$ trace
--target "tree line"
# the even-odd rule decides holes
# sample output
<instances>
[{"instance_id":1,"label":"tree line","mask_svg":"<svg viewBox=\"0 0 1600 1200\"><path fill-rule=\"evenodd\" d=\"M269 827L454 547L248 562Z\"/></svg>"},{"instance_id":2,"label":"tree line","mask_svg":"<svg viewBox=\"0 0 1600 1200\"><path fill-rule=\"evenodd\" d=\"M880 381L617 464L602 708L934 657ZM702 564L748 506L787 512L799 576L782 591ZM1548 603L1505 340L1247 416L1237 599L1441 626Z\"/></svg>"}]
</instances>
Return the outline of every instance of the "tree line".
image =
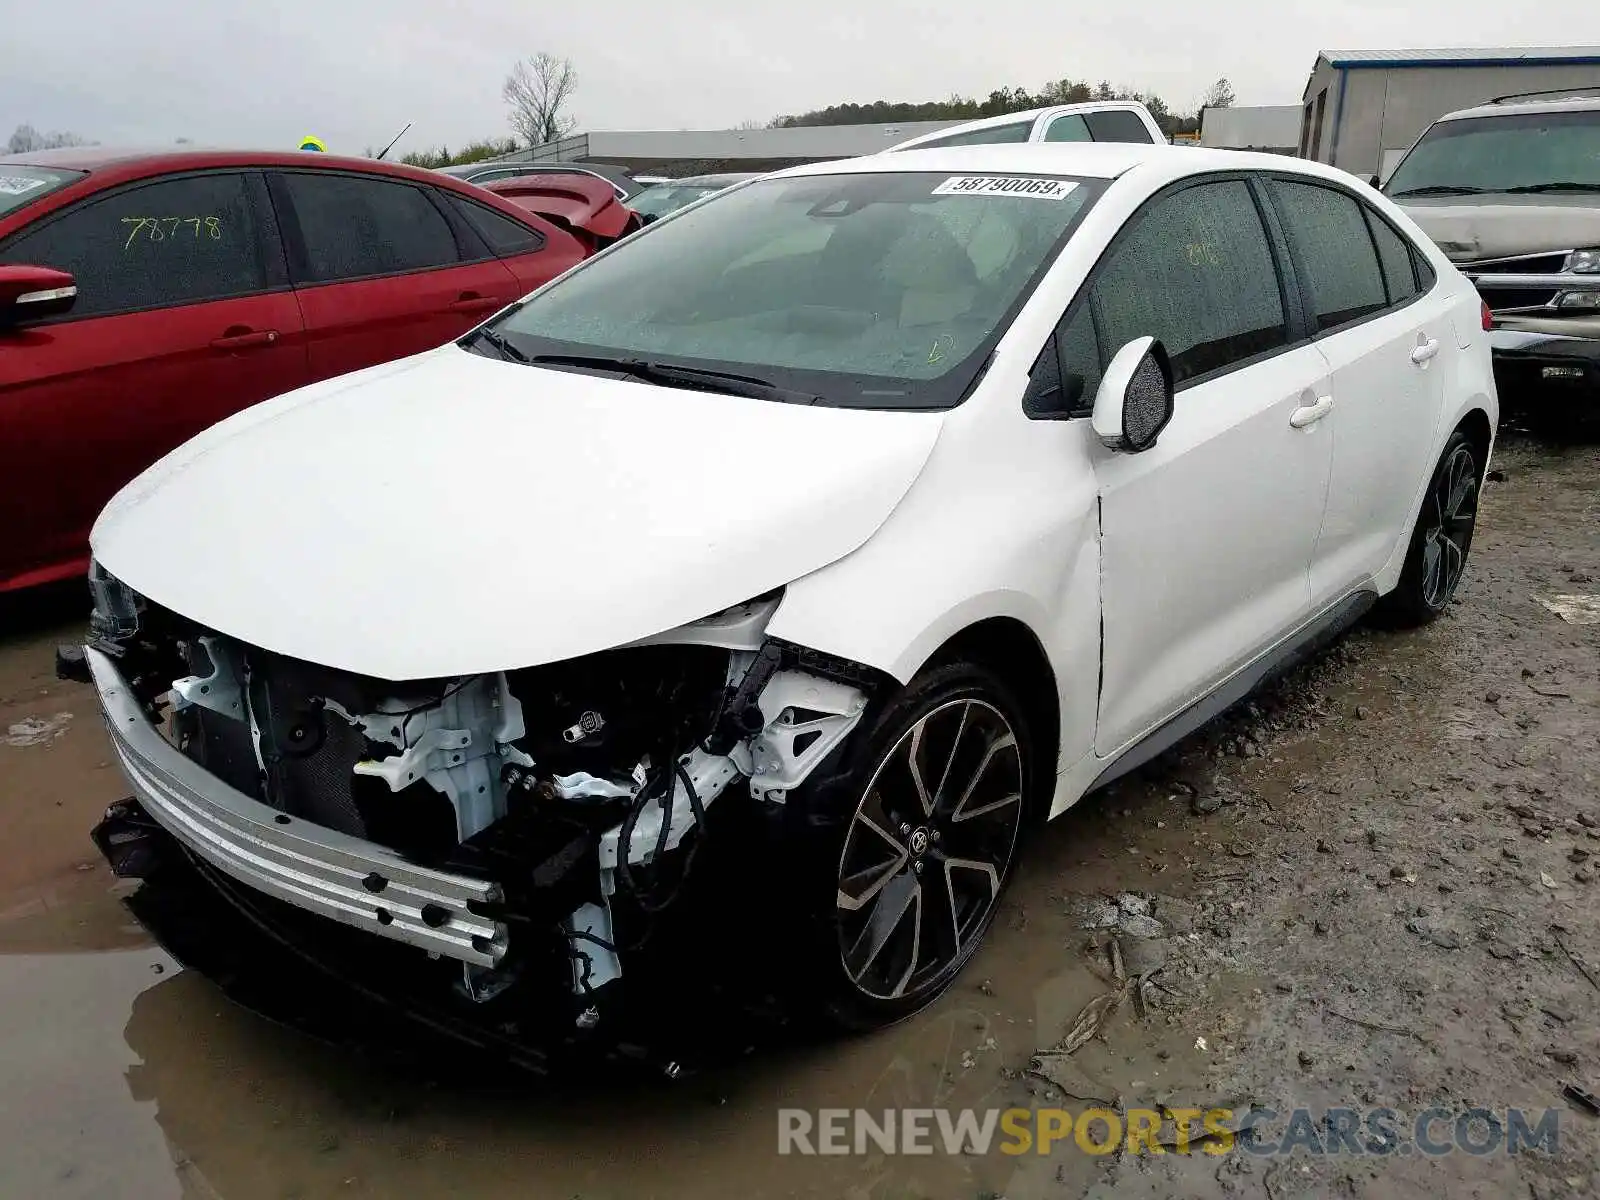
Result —
<instances>
[{"instance_id":1,"label":"tree line","mask_svg":"<svg viewBox=\"0 0 1600 1200\"><path fill-rule=\"evenodd\" d=\"M1222 78L1208 88L1195 111L1178 112L1156 93L1115 85L1109 81L1091 82L1065 78L1047 83L1035 92L1023 87L997 88L981 99L955 94L943 100L914 102L875 101L868 103L842 103L798 114L780 116L769 122L772 128L974 120L1050 106L1119 99L1137 100L1146 106L1167 135L1198 131L1201 114L1209 107L1231 107L1236 98L1229 80Z\"/></svg>"},{"instance_id":2,"label":"tree line","mask_svg":"<svg viewBox=\"0 0 1600 1200\"><path fill-rule=\"evenodd\" d=\"M13 154L28 153L44 150L92 144L71 132L60 132L42 133L30 124L24 123L17 126L6 144L5 153Z\"/></svg>"}]
</instances>

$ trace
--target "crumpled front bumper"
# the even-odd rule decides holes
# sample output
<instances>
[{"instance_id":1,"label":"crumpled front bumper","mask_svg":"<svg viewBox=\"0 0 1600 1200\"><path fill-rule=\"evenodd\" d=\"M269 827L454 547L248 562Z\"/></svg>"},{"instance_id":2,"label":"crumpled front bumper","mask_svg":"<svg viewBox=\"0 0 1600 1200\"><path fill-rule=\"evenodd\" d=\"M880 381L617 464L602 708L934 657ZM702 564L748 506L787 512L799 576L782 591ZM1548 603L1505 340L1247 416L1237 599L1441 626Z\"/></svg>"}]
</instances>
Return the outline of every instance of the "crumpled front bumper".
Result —
<instances>
[{"instance_id":1,"label":"crumpled front bumper","mask_svg":"<svg viewBox=\"0 0 1600 1200\"><path fill-rule=\"evenodd\" d=\"M465 963L494 967L506 953L506 926L471 910L501 900L501 889L493 882L418 866L385 847L292 817L230 788L168 742L150 722L111 656L91 646L84 654L123 773L144 811L188 850L234 880L303 910Z\"/></svg>"}]
</instances>

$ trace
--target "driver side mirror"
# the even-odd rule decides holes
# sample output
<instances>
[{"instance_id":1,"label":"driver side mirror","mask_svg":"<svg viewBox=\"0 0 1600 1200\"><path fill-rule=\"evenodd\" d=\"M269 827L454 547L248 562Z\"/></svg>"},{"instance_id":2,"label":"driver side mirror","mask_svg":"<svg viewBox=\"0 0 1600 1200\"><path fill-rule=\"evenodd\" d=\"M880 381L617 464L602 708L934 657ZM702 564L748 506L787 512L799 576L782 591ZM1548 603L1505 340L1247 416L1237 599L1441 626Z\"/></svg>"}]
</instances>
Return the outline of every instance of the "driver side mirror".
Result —
<instances>
[{"instance_id":1,"label":"driver side mirror","mask_svg":"<svg viewBox=\"0 0 1600 1200\"><path fill-rule=\"evenodd\" d=\"M0 265L0 327L11 326L62 314L70 310L76 300L77 290L74 278L70 273L50 268L21 265Z\"/></svg>"},{"instance_id":2,"label":"driver side mirror","mask_svg":"<svg viewBox=\"0 0 1600 1200\"><path fill-rule=\"evenodd\" d=\"M1096 395L1091 424L1102 443L1110 449L1133 453L1150 449L1173 416L1175 405L1174 377L1168 356L1160 341L1146 335L1128 343L1114 356L1106 370Z\"/></svg>"}]
</instances>

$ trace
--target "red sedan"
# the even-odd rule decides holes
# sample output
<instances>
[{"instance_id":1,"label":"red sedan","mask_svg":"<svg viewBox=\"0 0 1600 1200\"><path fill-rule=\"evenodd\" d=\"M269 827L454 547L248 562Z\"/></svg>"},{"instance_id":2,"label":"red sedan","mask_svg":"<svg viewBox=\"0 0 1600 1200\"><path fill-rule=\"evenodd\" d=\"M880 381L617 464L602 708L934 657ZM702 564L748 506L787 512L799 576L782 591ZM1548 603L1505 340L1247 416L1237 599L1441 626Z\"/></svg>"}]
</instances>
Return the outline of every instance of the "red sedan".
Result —
<instances>
[{"instance_id":1,"label":"red sedan","mask_svg":"<svg viewBox=\"0 0 1600 1200\"><path fill-rule=\"evenodd\" d=\"M590 254L593 239L482 188L400 164L304 153L190 152L135 154L81 148L0 158L0 592L67 578L86 570L88 530L105 502L140 470L199 431L240 409L302 385L441 345Z\"/></svg>"}]
</instances>

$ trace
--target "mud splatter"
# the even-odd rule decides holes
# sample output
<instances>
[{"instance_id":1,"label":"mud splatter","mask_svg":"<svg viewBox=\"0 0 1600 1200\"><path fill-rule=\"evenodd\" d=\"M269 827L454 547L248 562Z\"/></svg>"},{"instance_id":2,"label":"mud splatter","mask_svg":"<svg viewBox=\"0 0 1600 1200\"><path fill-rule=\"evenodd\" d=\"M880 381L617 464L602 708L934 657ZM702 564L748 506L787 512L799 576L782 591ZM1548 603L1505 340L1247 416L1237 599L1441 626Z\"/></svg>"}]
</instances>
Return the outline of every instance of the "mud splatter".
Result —
<instances>
[{"instance_id":1,"label":"mud splatter","mask_svg":"<svg viewBox=\"0 0 1600 1200\"><path fill-rule=\"evenodd\" d=\"M65 734L74 715L69 712L59 712L47 718L29 717L9 725L5 734L0 736L0 745L19 748L49 744Z\"/></svg>"}]
</instances>

